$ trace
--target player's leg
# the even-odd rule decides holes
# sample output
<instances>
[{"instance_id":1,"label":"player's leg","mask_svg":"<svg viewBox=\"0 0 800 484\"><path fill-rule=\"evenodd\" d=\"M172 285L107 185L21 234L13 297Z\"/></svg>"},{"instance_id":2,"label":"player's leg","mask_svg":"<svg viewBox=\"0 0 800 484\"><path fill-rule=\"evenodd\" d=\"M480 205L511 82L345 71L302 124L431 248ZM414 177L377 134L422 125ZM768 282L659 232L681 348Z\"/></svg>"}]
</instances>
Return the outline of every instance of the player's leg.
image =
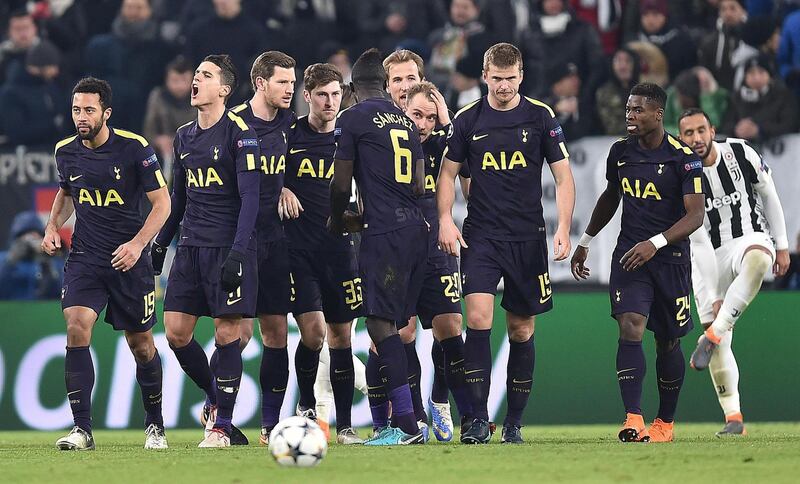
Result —
<instances>
[{"instance_id":1,"label":"player's leg","mask_svg":"<svg viewBox=\"0 0 800 484\"><path fill-rule=\"evenodd\" d=\"M378 435L389 426L389 401L385 384L385 377L382 373L380 360L373 342L370 347L365 368L365 373L368 392L368 398L373 425L373 437Z\"/></svg>"},{"instance_id":2,"label":"player's leg","mask_svg":"<svg viewBox=\"0 0 800 484\"><path fill-rule=\"evenodd\" d=\"M190 379L205 393L207 404L210 408L215 409L217 404L217 394L215 389L214 380L205 351L201 345L194 339L193 334L198 318L194 315L173 311L164 311L164 318L165 331L167 340L181 367Z\"/></svg>"},{"instance_id":3,"label":"player's leg","mask_svg":"<svg viewBox=\"0 0 800 484\"><path fill-rule=\"evenodd\" d=\"M464 371L464 343L462 335L462 315L458 313L447 313L434 316L432 322L434 345L441 348L441 362L434 361L435 366L440 364L446 384L437 399L432 390L431 399L431 408L434 433L440 441L448 441L452 439L454 427L448 397L448 388L452 392L462 423L470 420L473 414L471 401L466 386Z\"/></svg>"},{"instance_id":4,"label":"player's leg","mask_svg":"<svg viewBox=\"0 0 800 484\"><path fill-rule=\"evenodd\" d=\"M167 449L168 445L165 433L162 411L162 386L163 378L161 358L154 344L152 329L144 332L125 331L126 340L136 363L136 379L140 388L145 415L145 430L146 438L145 449Z\"/></svg>"},{"instance_id":5,"label":"player's leg","mask_svg":"<svg viewBox=\"0 0 800 484\"><path fill-rule=\"evenodd\" d=\"M746 430L743 423L743 417L741 411L739 390L738 386L739 380L739 369L731 347L734 332L731 330L724 334L712 356L709 366L712 381L714 385L720 405L724 413L726 422L722 430L716 433L717 437L733 435L746 435Z\"/></svg>"},{"instance_id":6,"label":"player's leg","mask_svg":"<svg viewBox=\"0 0 800 484\"><path fill-rule=\"evenodd\" d=\"M642 340L647 318L642 314L631 312L626 312L615 315L619 328L619 336L616 360L616 368L619 387L626 414L626 420L619 434L619 439L624 442L644 441L648 439L645 428L641 407L641 398L644 378L646 373L646 361L642 346Z\"/></svg>"},{"instance_id":7,"label":"player's leg","mask_svg":"<svg viewBox=\"0 0 800 484\"><path fill-rule=\"evenodd\" d=\"M504 422L501 443L522 443L520 428L522 423L522 416L527 405L531 393L535 360L534 330L535 316L525 316L507 312L506 317L509 342L509 353L507 371L507 414Z\"/></svg>"},{"instance_id":8,"label":"player's leg","mask_svg":"<svg viewBox=\"0 0 800 484\"><path fill-rule=\"evenodd\" d=\"M351 414L355 383L355 369L351 345L351 328L352 322L346 322L328 324L328 340L330 360L329 376L336 410L336 424L337 442L341 444L354 444L363 443L363 439L359 438L352 426Z\"/></svg>"},{"instance_id":9,"label":"player's leg","mask_svg":"<svg viewBox=\"0 0 800 484\"><path fill-rule=\"evenodd\" d=\"M278 422L289 378L289 361L287 343L288 322L285 315L274 315L260 314L258 318L263 351L261 360L259 381L262 393L261 416L261 429L260 440L262 444L267 445L269 433Z\"/></svg>"},{"instance_id":10,"label":"player's leg","mask_svg":"<svg viewBox=\"0 0 800 484\"><path fill-rule=\"evenodd\" d=\"M423 404L421 392L421 366L416 349L416 339L417 317L410 317L407 325L397 331L405 349L408 368L408 382L412 397L412 401L418 424L425 434L427 439L428 432L427 423L427 415Z\"/></svg>"},{"instance_id":11,"label":"player's leg","mask_svg":"<svg viewBox=\"0 0 800 484\"><path fill-rule=\"evenodd\" d=\"M444 360L445 358L443 349L441 343L434 337L431 349L431 359L433 366L433 378L430 396L429 408L434 404L449 405L449 391L446 380L446 369ZM433 407L430 411L434 412Z\"/></svg>"},{"instance_id":12,"label":"player's leg","mask_svg":"<svg viewBox=\"0 0 800 484\"><path fill-rule=\"evenodd\" d=\"M326 440L330 439L330 431L331 413L334 406L334 396L330 378L330 350L326 341L320 353L320 359L316 379L314 383L314 392L316 403L315 410L317 417L317 423L326 435Z\"/></svg>"},{"instance_id":13,"label":"player's leg","mask_svg":"<svg viewBox=\"0 0 800 484\"><path fill-rule=\"evenodd\" d=\"M316 380L322 346L325 340L326 326L322 311L313 311L295 315L300 333L300 341L296 350L294 361L299 393L299 400L297 410L298 415L302 415L316 420L316 402L313 388Z\"/></svg>"}]
</instances>

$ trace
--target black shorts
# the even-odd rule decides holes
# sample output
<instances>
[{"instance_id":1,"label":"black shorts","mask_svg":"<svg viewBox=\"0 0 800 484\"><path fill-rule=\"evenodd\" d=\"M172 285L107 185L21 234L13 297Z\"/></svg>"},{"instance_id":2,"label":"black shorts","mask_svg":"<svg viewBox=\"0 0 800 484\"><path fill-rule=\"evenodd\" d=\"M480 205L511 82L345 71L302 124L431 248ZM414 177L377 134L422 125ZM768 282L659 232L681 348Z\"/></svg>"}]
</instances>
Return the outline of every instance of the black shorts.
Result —
<instances>
[{"instance_id":1,"label":"black shorts","mask_svg":"<svg viewBox=\"0 0 800 484\"><path fill-rule=\"evenodd\" d=\"M302 249L289 249L294 300L292 306L292 313L297 315L315 311L323 311L327 323L349 323L354 319L363 315L363 301L361 281L358 271L358 265L355 248L347 252L331 252Z\"/></svg>"},{"instance_id":2,"label":"black shorts","mask_svg":"<svg viewBox=\"0 0 800 484\"><path fill-rule=\"evenodd\" d=\"M164 302L164 310L200 316L209 316L215 318L222 316L239 314L247 318L255 317L256 299L258 288L258 279L255 250L246 251L243 267L242 282L239 288L229 294L221 288L221 269L230 249L226 247L183 247L179 246L170 270Z\"/></svg>"},{"instance_id":3,"label":"black shorts","mask_svg":"<svg viewBox=\"0 0 800 484\"><path fill-rule=\"evenodd\" d=\"M99 266L72 259L67 261L64 267L64 276L61 301L63 309L75 306L81 306L93 309L99 315L107 305L105 321L112 325L114 329L135 332L144 332L151 329L157 322L155 310L155 279L151 260L144 252L133 268L126 272L118 271L110 266Z\"/></svg>"},{"instance_id":4,"label":"black shorts","mask_svg":"<svg viewBox=\"0 0 800 484\"><path fill-rule=\"evenodd\" d=\"M428 235L428 257L425 277L419 299L417 303L416 312L423 329L431 329L433 318L443 314L461 313L461 300L460 279L457 258L444 253L438 246L438 230L431 230Z\"/></svg>"},{"instance_id":5,"label":"black shorts","mask_svg":"<svg viewBox=\"0 0 800 484\"><path fill-rule=\"evenodd\" d=\"M291 304L293 297L292 290L287 239L283 238L258 245L258 287L257 314L276 315L287 315L291 310Z\"/></svg>"}]
</instances>

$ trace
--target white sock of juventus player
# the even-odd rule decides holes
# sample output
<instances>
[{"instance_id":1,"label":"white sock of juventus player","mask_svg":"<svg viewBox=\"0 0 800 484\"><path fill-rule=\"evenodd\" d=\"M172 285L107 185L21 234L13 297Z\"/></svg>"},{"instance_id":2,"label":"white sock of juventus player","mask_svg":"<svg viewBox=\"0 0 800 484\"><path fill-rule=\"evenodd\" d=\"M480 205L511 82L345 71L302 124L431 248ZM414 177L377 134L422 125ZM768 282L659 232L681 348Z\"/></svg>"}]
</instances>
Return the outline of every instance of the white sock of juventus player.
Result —
<instances>
[{"instance_id":1,"label":"white sock of juventus player","mask_svg":"<svg viewBox=\"0 0 800 484\"><path fill-rule=\"evenodd\" d=\"M759 249L751 249L743 256L741 271L732 282L725 294L723 303L718 314L710 328L716 339L722 338L726 333L730 332L738 319L758 293L767 272L772 265L772 259L770 255Z\"/></svg>"},{"instance_id":2,"label":"white sock of juventus player","mask_svg":"<svg viewBox=\"0 0 800 484\"><path fill-rule=\"evenodd\" d=\"M731 347L733 331L728 331L723 336L718 346L712 356L709 365L710 374L717 393L718 399L727 420L731 418L741 421L740 398L738 390L739 372L737 363Z\"/></svg>"},{"instance_id":3,"label":"white sock of juventus player","mask_svg":"<svg viewBox=\"0 0 800 484\"><path fill-rule=\"evenodd\" d=\"M314 386L314 391L316 402L316 411L318 420L330 424L331 411L334 405L333 392L330 380L329 373L330 357L329 348L326 341L320 354L320 361L316 380ZM360 392L364 395L367 395L366 372L365 365L354 353L353 360L355 380L354 384L355 390Z\"/></svg>"}]
</instances>

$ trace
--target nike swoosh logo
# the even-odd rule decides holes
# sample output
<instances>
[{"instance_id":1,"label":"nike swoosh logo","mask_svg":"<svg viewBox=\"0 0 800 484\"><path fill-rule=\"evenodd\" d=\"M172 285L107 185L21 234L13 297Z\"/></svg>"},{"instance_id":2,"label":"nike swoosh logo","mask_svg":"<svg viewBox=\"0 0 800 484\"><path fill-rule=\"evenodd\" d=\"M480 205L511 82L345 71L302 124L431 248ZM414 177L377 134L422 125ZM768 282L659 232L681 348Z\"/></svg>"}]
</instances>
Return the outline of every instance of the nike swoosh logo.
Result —
<instances>
[{"instance_id":1,"label":"nike swoosh logo","mask_svg":"<svg viewBox=\"0 0 800 484\"><path fill-rule=\"evenodd\" d=\"M271 391L275 393L277 393L284 392L286 389L286 387L285 387L281 389L273 387Z\"/></svg>"},{"instance_id":2,"label":"nike swoosh logo","mask_svg":"<svg viewBox=\"0 0 800 484\"><path fill-rule=\"evenodd\" d=\"M681 322L679 322L679 327L682 327L686 325L688 321L688 319L686 319Z\"/></svg>"},{"instance_id":3,"label":"nike swoosh logo","mask_svg":"<svg viewBox=\"0 0 800 484\"><path fill-rule=\"evenodd\" d=\"M77 390L75 391L69 392L68 391L67 396L77 393L78 393L82 390Z\"/></svg>"},{"instance_id":4,"label":"nike swoosh logo","mask_svg":"<svg viewBox=\"0 0 800 484\"><path fill-rule=\"evenodd\" d=\"M519 381L521 380L512 379L512 383L517 384L523 384L532 382L532 379L525 380Z\"/></svg>"},{"instance_id":5,"label":"nike swoosh logo","mask_svg":"<svg viewBox=\"0 0 800 484\"><path fill-rule=\"evenodd\" d=\"M155 395L149 395L148 398L151 399L157 399L161 397L162 395L161 391L159 394Z\"/></svg>"},{"instance_id":6,"label":"nike swoosh logo","mask_svg":"<svg viewBox=\"0 0 800 484\"><path fill-rule=\"evenodd\" d=\"M462 359L456 361L452 361L450 362L450 366L454 366L459 364L464 361L463 357Z\"/></svg>"},{"instance_id":7,"label":"nike swoosh logo","mask_svg":"<svg viewBox=\"0 0 800 484\"><path fill-rule=\"evenodd\" d=\"M70 174L69 179L70 181L74 181L84 176L82 174L77 176L71 176Z\"/></svg>"},{"instance_id":8,"label":"nike swoosh logo","mask_svg":"<svg viewBox=\"0 0 800 484\"><path fill-rule=\"evenodd\" d=\"M228 299L226 302L226 304L230 306L242 300L241 296L240 298L239 298L232 300Z\"/></svg>"},{"instance_id":9,"label":"nike swoosh logo","mask_svg":"<svg viewBox=\"0 0 800 484\"><path fill-rule=\"evenodd\" d=\"M630 368L617 371L617 373L618 375L624 372L630 371L632 370L636 370L637 368L633 367L635 368Z\"/></svg>"},{"instance_id":10,"label":"nike swoosh logo","mask_svg":"<svg viewBox=\"0 0 800 484\"><path fill-rule=\"evenodd\" d=\"M473 370L465 371L465 375L480 372L484 370L480 369L475 369L477 370Z\"/></svg>"},{"instance_id":11,"label":"nike swoosh logo","mask_svg":"<svg viewBox=\"0 0 800 484\"><path fill-rule=\"evenodd\" d=\"M153 317L152 313L151 315L141 320L141 324L145 324Z\"/></svg>"},{"instance_id":12,"label":"nike swoosh logo","mask_svg":"<svg viewBox=\"0 0 800 484\"><path fill-rule=\"evenodd\" d=\"M681 380L683 378L679 378L674 380L669 381L659 378L658 381L665 384L669 384L677 382Z\"/></svg>"},{"instance_id":13,"label":"nike swoosh logo","mask_svg":"<svg viewBox=\"0 0 800 484\"><path fill-rule=\"evenodd\" d=\"M551 294L546 297L541 297L539 301L541 305L542 304L546 302L552 298L552 294Z\"/></svg>"},{"instance_id":14,"label":"nike swoosh logo","mask_svg":"<svg viewBox=\"0 0 800 484\"><path fill-rule=\"evenodd\" d=\"M226 379L217 378L217 382L231 382L241 379L238 377L234 377L236 378Z\"/></svg>"},{"instance_id":15,"label":"nike swoosh logo","mask_svg":"<svg viewBox=\"0 0 800 484\"><path fill-rule=\"evenodd\" d=\"M348 369L342 370L336 369L334 370L335 374L349 373L353 370Z\"/></svg>"},{"instance_id":16,"label":"nike swoosh logo","mask_svg":"<svg viewBox=\"0 0 800 484\"><path fill-rule=\"evenodd\" d=\"M374 387L368 386L367 389L370 390L375 390L384 388L384 386L378 386Z\"/></svg>"},{"instance_id":17,"label":"nike swoosh logo","mask_svg":"<svg viewBox=\"0 0 800 484\"><path fill-rule=\"evenodd\" d=\"M307 149L297 149L291 148L289 151L290 154L294 154L302 152L307 151Z\"/></svg>"},{"instance_id":18,"label":"nike swoosh logo","mask_svg":"<svg viewBox=\"0 0 800 484\"><path fill-rule=\"evenodd\" d=\"M240 267L237 275L241 277L243 273L242 271L243 271L242 265L240 262Z\"/></svg>"},{"instance_id":19,"label":"nike swoosh logo","mask_svg":"<svg viewBox=\"0 0 800 484\"><path fill-rule=\"evenodd\" d=\"M353 310L357 309L358 308L363 305L363 302L359 302L355 304L350 306L350 309Z\"/></svg>"},{"instance_id":20,"label":"nike swoosh logo","mask_svg":"<svg viewBox=\"0 0 800 484\"><path fill-rule=\"evenodd\" d=\"M620 167L626 164L626 162L617 161L617 166Z\"/></svg>"},{"instance_id":21,"label":"nike swoosh logo","mask_svg":"<svg viewBox=\"0 0 800 484\"><path fill-rule=\"evenodd\" d=\"M182 160L188 156L189 156L190 153L182 153L179 155L181 160Z\"/></svg>"},{"instance_id":22,"label":"nike swoosh logo","mask_svg":"<svg viewBox=\"0 0 800 484\"><path fill-rule=\"evenodd\" d=\"M472 139L473 141L477 141L486 137L488 137L488 134L483 134L485 135L473 135Z\"/></svg>"}]
</instances>

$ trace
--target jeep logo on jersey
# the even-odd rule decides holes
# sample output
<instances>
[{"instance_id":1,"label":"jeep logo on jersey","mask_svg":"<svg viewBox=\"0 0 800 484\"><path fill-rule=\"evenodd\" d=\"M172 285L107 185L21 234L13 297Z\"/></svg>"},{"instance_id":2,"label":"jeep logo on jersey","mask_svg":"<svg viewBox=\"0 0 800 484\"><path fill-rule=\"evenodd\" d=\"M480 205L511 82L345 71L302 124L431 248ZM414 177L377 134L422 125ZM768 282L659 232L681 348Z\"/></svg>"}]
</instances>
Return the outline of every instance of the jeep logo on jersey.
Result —
<instances>
[{"instance_id":1,"label":"jeep logo on jersey","mask_svg":"<svg viewBox=\"0 0 800 484\"><path fill-rule=\"evenodd\" d=\"M721 197L713 198L714 199L708 198L706 200L706 205L705 209L707 213L708 212L714 209L718 209L724 206L733 205L737 204L742 200L742 196L739 190Z\"/></svg>"}]
</instances>

